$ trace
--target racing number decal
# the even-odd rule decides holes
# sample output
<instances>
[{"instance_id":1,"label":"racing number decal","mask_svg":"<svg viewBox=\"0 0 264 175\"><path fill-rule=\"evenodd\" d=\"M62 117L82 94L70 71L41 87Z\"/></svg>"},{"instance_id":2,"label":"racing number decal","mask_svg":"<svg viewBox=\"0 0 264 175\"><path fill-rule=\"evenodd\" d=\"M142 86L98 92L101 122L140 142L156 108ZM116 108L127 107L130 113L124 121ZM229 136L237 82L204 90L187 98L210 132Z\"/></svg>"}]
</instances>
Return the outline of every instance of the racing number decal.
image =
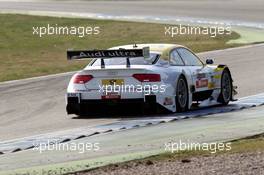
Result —
<instances>
[{"instance_id":1,"label":"racing number decal","mask_svg":"<svg viewBox=\"0 0 264 175\"><path fill-rule=\"evenodd\" d=\"M196 86L197 88L201 88L208 87L208 79L204 79L200 80L197 80L196 82Z\"/></svg>"}]
</instances>

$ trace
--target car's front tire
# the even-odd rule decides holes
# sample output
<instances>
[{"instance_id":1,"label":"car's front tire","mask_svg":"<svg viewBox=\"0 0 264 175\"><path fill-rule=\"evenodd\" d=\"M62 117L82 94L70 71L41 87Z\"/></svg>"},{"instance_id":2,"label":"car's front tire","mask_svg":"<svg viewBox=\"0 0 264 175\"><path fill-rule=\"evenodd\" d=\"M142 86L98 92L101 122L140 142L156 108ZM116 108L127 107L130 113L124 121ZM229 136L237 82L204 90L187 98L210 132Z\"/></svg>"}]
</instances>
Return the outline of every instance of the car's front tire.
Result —
<instances>
[{"instance_id":1,"label":"car's front tire","mask_svg":"<svg viewBox=\"0 0 264 175\"><path fill-rule=\"evenodd\" d=\"M188 88L187 82L184 76L182 74L178 79L176 86L176 112L183 112L188 110L188 103L189 99Z\"/></svg>"},{"instance_id":2,"label":"car's front tire","mask_svg":"<svg viewBox=\"0 0 264 175\"><path fill-rule=\"evenodd\" d=\"M218 102L223 103L221 104L226 105L231 101L232 97L233 88L231 75L228 69L224 69L224 70L221 77L221 90L218 100Z\"/></svg>"}]
</instances>

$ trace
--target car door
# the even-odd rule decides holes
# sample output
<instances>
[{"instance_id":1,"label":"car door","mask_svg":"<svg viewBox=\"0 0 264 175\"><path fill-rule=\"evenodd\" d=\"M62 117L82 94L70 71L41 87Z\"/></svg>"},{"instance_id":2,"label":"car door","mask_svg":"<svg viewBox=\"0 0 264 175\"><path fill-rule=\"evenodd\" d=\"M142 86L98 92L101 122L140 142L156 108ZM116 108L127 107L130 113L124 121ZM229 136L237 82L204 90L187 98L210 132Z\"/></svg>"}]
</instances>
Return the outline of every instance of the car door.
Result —
<instances>
[{"instance_id":1,"label":"car door","mask_svg":"<svg viewBox=\"0 0 264 175\"><path fill-rule=\"evenodd\" d=\"M190 74L192 77L192 82L195 88L195 91L201 91L208 90L208 87L211 81L212 81L211 79L210 72L199 58L193 53L189 50L185 48L178 48L177 51L182 59L186 68L190 73Z\"/></svg>"},{"instance_id":2,"label":"car door","mask_svg":"<svg viewBox=\"0 0 264 175\"><path fill-rule=\"evenodd\" d=\"M179 54L177 50L178 49L175 49L170 52L170 56L169 60L171 68L170 66L170 68L172 71L174 75L179 75L179 73L181 73L185 75L186 80L188 84L188 85L192 85L193 84L193 80L191 74L191 73L188 68L187 70L185 64L183 61L183 60ZM177 82L178 78L178 77L175 77ZM175 82L175 79L174 80Z\"/></svg>"}]
</instances>

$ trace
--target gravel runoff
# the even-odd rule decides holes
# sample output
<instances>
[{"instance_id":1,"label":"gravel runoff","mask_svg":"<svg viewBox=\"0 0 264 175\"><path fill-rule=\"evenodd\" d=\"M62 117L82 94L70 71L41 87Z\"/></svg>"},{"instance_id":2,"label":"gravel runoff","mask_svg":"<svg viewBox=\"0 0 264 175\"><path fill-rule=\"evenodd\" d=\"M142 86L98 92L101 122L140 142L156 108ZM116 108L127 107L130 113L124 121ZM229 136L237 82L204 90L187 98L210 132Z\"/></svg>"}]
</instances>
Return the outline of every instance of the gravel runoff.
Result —
<instances>
[{"instance_id":1,"label":"gravel runoff","mask_svg":"<svg viewBox=\"0 0 264 175\"><path fill-rule=\"evenodd\" d=\"M210 174L219 175L264 175L264 151L260 152L255 152L239 153L227 154L209 155L193 157L182 159L174 159L154 160L140 160L124 163L111 165L92 170L85 172L81 172L73 174L75 175L137 175L141 175L145 174L152 175L187 175L191 174L200 175L212 175Z\"/></svg>"}]
</instances>

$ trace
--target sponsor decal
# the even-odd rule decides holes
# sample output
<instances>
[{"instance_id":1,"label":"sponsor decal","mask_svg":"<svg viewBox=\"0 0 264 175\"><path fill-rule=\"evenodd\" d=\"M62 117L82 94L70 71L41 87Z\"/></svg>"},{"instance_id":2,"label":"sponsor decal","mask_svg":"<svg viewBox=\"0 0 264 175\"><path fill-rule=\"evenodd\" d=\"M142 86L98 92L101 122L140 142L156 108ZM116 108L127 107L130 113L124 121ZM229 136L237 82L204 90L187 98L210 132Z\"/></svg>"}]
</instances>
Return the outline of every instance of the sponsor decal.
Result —
<instances>
[{"instance_id":1,"label":"sponsor decal","mask_svg":"<svg viewBox=\"0 0 264 175\"><path fill-rule=\"evenodd\" d=\"M196 88L199 88L208 87L208 79L203 79L201 80L197 80L196 83Z\"/></svg>"},{"instance_id":2,"label":"sponsor decal","mask_svg":"<svg viewBox=\"0 0 264 175\"><path fill-rule=\"evenodd\" d=\"M198 74L197 75L197 79L199 79L206 78L206 74L204 73L200 73Z\"/></svg>"},{"instance_id":3,"label":"sponsor decal","mask_svg":"<svg viewBox=\"0 0 264 175\"><path fill-rule=\"evenodd\" d=\"M215 88L215 84L213 82L209 82L208 84L208 88L211 89Z\"/></svg>"},{"instance_id":4,"label":"sponsor decal","mask_svg":"<svg viewBox=\"0 0 264 175\"><path fill-rule=\"evenodd\" d=\"M110 92L100 97L103 99L120 99L121 97L119 93L117 92Z\"/></svg>"},{"instance_id":5,"label":"sponsor decal","mask_svg":"<svg viewBox=\"0 0 264 175\"><path fill-rule=\"evenodd\" d=\"M165 97L163 105L173 105L173 99L170 97Z\"/></svg>"},{"instance_id":6,"label":"sponsor decal","mask_svg":"<svg viewBox=\"0 0 264 175\"><path fill-rule=\"evenodd\" d=\"M145 47L142 49L127 49L109 50L84 50L74 51L68 50L67 52L67 56L68 60L74 59L91 58L119 58L123 57L127 58L134 57L141 57L148 58L149 56L149 47Z\"/></svg>"},{"instance_id":7,"label":"sponsor decal","mask_svg":"<svg viewBox=\"0 0 264 175\"><path fill-rule=\"evenodd\" d=\"M67 93L67 96L70 97L79 97L79 94L77 93Z\"/></svg>"},{"instance_id":8,"label":"sponsor decal","mask_svg":"<svg viewBox=\"0 0 264 175\"><path fill-rule=\"evenodd\" d=\"M218 67L214 69L214 72L219 72L224 70L224 66L222 69L222 67Z\"/></svg>"},{"instance_id":9,"label":"sponsor decal","mask_svg":"<svg viewBox=\"0 0 264 175\"><path fill-rule=\"evenodd\" d=\"M218 74L214 75L214 78L217 79L221 79L221 74Z\"/></svg>"},{"instance_id":10,"label":"sponsor decal","mask_svg":"<svg viewBox=\"0 0 264 175\"><path fill-rule=\"evenodd\" d=\"M103 79L102 81L102 85L106 85L104 86L109 85L123 85L124 83L124 79Z\"/></svg>"},{"instance_id":11,"label":"sponsor decal","mask_svg":"<svg viewBox=\"0 0 264 175\"><path fill-rule=\"evenodd\" d=\"M110 57L133 57L137 56L137 52L135 51L126 51L118 50L114 50L112 51L88 51L90 52L86 51L80 52L79 56L82 57L93 58Z\"/></svg>"}]
</instances>

